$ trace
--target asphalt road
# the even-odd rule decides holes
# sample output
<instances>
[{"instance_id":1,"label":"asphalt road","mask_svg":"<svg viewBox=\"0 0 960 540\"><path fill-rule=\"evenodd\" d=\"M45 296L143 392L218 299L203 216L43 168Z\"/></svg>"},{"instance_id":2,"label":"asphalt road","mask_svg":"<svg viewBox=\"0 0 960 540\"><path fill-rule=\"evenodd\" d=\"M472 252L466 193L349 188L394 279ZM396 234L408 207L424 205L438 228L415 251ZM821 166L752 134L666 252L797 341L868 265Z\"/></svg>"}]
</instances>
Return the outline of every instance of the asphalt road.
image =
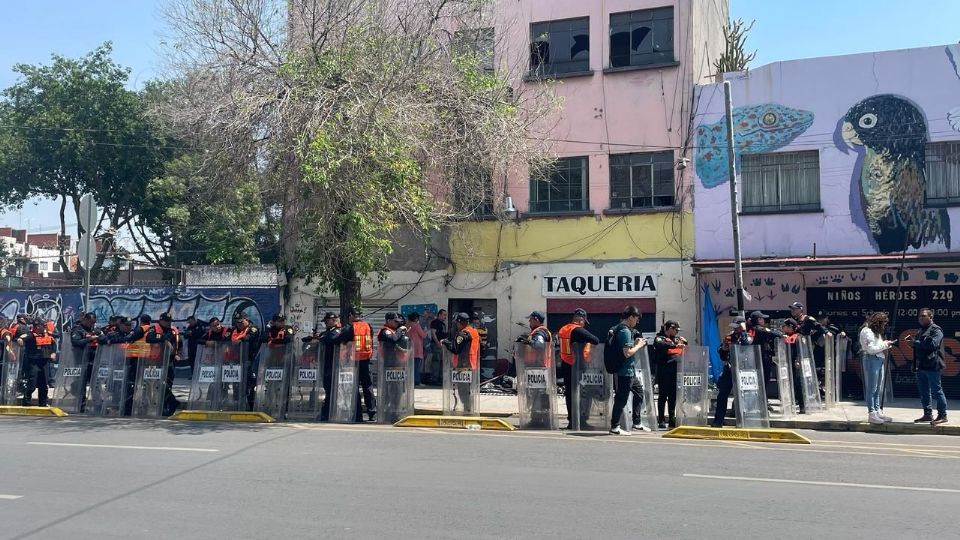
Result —
<instances>
[{"instance_id":1,"label":"asphalt road","mask_svg":"<svg viewBox=\"0 0 960 540\"><path fill-rule=\"evenodd\" d=\"M812 446L669 440L650 435L626 437L572 435L561 433L496 433L361 426L301 425L239 425L103 419L0 418L0 538L183 538L602 538L957 538L960 499L960 440L950 437L805 432L816 441Z\"/></svg>"}]
</instances>

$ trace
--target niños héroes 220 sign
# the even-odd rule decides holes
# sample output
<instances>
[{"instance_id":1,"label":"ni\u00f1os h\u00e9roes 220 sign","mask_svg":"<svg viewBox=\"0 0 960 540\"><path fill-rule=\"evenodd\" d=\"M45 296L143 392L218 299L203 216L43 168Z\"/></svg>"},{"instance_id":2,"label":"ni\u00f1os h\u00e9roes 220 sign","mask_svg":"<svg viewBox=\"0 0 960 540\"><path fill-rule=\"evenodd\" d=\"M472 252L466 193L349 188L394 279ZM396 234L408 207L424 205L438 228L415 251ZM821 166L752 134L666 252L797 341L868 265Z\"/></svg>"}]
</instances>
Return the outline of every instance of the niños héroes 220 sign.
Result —
<instances>
[{"instance_id":1,"label":"ni\u00f1os h\u00e9roes 220 sign","mask_svg":"<svg viewBox=\"0 0 960 540\"><path fill-rule=\"evenodd\" d=\"M576 274L568 275L544 276L542 280L542 292L544 297L571 297L588 296L611 297L653 297L657 295L656 276L651 274L617 275Z\"/></svg>"}]
</instances>

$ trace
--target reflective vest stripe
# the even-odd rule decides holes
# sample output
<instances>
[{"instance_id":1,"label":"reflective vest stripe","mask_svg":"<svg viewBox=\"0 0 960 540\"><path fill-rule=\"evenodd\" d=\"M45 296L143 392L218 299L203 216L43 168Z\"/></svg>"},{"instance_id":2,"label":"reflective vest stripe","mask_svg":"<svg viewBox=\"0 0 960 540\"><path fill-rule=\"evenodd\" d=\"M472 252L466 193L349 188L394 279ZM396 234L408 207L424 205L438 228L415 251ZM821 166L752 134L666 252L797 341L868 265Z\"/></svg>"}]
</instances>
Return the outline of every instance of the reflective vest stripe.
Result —
<instances>
[{"instance_id":1,"label":"reflective vest stripe","mask_svg":"<svg viewBox=\"0 0 960 540\"><path fill-rule=\"evenodd\" d=\"M354 336L354 340L355 356L357 360L369 360L372 355L372 330L369 324L362 320L351 323Z\"/></svg>"}]
</instances>

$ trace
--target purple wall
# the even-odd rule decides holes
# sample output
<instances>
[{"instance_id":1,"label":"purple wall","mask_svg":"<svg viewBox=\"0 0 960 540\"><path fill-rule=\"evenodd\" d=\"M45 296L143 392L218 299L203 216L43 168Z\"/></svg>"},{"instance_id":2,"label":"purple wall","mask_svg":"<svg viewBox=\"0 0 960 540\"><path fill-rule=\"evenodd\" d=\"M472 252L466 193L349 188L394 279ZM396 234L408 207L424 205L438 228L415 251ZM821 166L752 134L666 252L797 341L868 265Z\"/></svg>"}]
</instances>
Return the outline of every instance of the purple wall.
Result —
<instances>
[{"instance_id":1,"label":"purple wall","mask_svg":"<svg viewBox=\"0 0 960 540\"><path fill-rule=\"evenodd\" d=\"M733 86L738 153L819 150L821 212L741 216L743 257L812 256L815 242L817 255L865 255L900 252L904 243L910 244L910 252L947 252L959 242L960 207L946 210L922 208L910 194L922 189L923 178L911 172L922 168L924 143L960 140L960 45L831 57L776 63L742 74L727 75ZM732 259L729 193L725 171L725 131L714 124L723 119L723 85L699 86L694 189L696 260ZM867 189L862 186L861 171L871 171L880 178ZM885 201L892 200L897 208L897 220ZM922 229L928 231L921 237L915 232ZM844 134L843 121L851 123Z\"/></svg>"}]
</instances>

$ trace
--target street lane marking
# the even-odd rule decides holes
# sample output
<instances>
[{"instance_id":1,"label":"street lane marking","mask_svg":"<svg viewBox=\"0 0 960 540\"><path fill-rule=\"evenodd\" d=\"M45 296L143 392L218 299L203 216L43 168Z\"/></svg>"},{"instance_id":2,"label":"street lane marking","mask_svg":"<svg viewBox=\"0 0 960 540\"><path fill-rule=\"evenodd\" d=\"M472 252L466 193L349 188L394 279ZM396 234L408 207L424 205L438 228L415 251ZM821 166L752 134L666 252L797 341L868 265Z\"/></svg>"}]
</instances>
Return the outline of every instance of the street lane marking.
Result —
<instances>
[{"instance_id":1,"label":"street lane marking","mask_svg":"<svg viewBox=\"0 0 960 540\"><path fill-rule=\"evenodd\" d=\"M15 500L21 498L23 496L13 495L0 494L0 500Z\"/></svg>"},{"instance_id":2,"label":"street lane marking","mask_svg":"<svg viewBox=\"0 0 960 540\"><path fill-rule=\"evenodd\" d=\"M832 487L849 487L875 489L931 492L944 493L960 493L960 489L936 488L884 485L851 483L820 481L810 481L786 479L761 478L747 477L692 474L684 473L682 477L722 480L743 481L750 482L812 485Z\"/></svg>"},{"instance_id":3,"label":"street lane marking","mask_svg":"<svg viewBox=\"0 0 960 540\"><path fill-rule=\"evenodd\" d=\"M70 443L46 442L27 442L28 445L56 446L73 447L99 448L122 449L145 450L177 451L194 452L219 452L219 449L194 448L172 447L131 446L127 445L108 445L92 444Z\"/></svg>"}]
</instances>

